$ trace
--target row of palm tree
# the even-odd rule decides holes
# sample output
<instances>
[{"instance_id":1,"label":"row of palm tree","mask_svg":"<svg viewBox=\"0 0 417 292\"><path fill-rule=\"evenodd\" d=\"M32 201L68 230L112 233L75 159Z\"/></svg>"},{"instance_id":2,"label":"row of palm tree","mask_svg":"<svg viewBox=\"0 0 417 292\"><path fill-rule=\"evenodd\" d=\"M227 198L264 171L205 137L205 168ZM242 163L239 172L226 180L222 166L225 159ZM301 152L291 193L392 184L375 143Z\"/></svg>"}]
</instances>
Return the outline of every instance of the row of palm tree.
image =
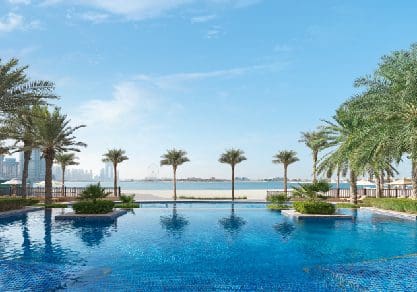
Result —
<instances>
[{"instance_id":1,"label":"row of palm tree","mask_svg":"<svg viewBox=\"0 0 417 292\"><path fill-rule=\"evenodd\" d=\"M371 74L356 80L354 86L361 91L350 98L339 107L331 120L324 120L315 132L302 133L302 141L312 150L313 162L313 180L317 179L316 174L322 174L328 176L337 175L339 181L340 176L348 176L350 185L351 202L357 203L357 177L366 174L375 178L377 198L382 196L384 181L393 177L397 172L396 168L404 156L411 159L411 174L413 186L412 198L417 198L417 44L413 44L409 49L397 51L383 57L376 70ZM318 153L325 150L322 157L318 159Z\"/></svg>"},{"instance_id":2,"label":"row of palm tree","mask_svg":"<svg viewBox=\"0 0 417 292\"><path fill-rule=\"evenodd\" d=\"M74 133L85 125L75 126L70 126L70 119L56 107L51 107L48 103L49 101L57 98L54 92L54 83L47 81L31 81L27 76L27 66L19 66L18 59L12 59L5 63L0 63L0 141L11 140L15 142L11 145L6 147L2 146L0 150L2 154L19 152L23 152L22 179L22 194L26 197L27 189L28 167L33 148L40 149L45 160L45 201L47 204L52 203L52 167L56 158L62 158L61 154L69 152L76 152L80 151L80 147L84 147L87 145L77 141Z\"/></svg>"},{"instance_id":3,"label":"row of palm tree","mask_svg":"<svg viewBox=\"0 0 417 292\"><path fill-rule=\"evenodd\" d=\"M163 166L168 165L172 166L173 172L173 186L174 200L177 200L176 183L177 179L176 178L177 168L184 163L190 161L187 156L187 152L183 150L178 150L174 148L174 149L169 150L164 154L161 157L160 165ZM246 160L245 154L243 150L239 149L232 149L227 150L220 155L219 162L222 163L231 165L231 170L232 178L231 176L232 200L236 199L235 198L235 169L236 165ZM283 164L284 168L284 192L287 193L287 174L288 166L293 163L298 161L296 152L288 150L284 150L279 152L273 156L273 163Z\"/></svg>"}]
</instances>

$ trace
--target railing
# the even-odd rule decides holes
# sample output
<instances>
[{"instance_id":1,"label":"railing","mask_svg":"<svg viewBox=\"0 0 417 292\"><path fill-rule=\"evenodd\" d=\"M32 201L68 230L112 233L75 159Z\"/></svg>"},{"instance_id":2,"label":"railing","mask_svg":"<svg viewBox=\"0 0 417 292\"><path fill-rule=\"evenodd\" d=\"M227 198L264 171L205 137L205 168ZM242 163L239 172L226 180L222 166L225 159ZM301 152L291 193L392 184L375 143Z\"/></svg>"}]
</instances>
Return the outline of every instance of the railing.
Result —
<instances>
[{"instance_id":1,"label":"railing","mask_svg":"<svg viewBox=\"0 0 417 292\"><path fill-rule=\"evenodd\" d=\"M392 188L390 189L383 189L381 197L394 198L406 198L411 196L413 191L412 189L406 189ZM323 194L323 196L331 198L350 198L350 189L331 189L331 190ZM358 197L364 196L369 197L376 197L376 189L358 189L357 192ZM267 196L282 193L282 191L267 191ZM289 195L291 195L291 190L289 190Z\"/></svg>"},{"instance_id":2,"label":"railing","mask_svg":"<svg viewBox=\"0 0 417 292\"><path fill-rule=\"evenodd\" d=\"M65 187L62 195L62 187L52 187L52 197L78 197L85 189L85 187ZM45 197L45 187L28 187L25 194L29 197ZM0 195L12 195L23 196L22 187L17 187L11 186L12 187L0 189ZM105 187L104 189L106 193L110 193L112 196L114 191L113 187ZM118 187L118 196L120 196L122 188Z\"/></svg>"}]
</instances>

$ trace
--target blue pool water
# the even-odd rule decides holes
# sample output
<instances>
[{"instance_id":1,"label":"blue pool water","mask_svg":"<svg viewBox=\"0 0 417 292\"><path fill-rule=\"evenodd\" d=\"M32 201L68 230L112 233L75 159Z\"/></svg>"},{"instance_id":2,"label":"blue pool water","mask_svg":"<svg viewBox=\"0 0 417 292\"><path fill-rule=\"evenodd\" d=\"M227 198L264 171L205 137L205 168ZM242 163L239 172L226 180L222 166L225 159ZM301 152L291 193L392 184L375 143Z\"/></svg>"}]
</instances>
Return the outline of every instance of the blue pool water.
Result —
<instances>
[{"instance_id":1,"label":"blue pool water","mask_svg":"<svg viewBox=\"0 0 417 292\"><path fill-rule=\"evenodd\" d=\"M373 291L416 290L417 278L417 223L360 211L341 210L345 213L354 212L355 220L294 221L283 216L279 213L267 210L264 204L229 204L179 204L175 208L170 204L160 204L146 205L118 218L114 223L54 221L54 215L61 213L62 209L39 211L9 219L0 219L0 291L26 290L31 291L55 290L62 291L178 291L255 290L314 291L369 290Z\"/></svg>"}]
</instances>

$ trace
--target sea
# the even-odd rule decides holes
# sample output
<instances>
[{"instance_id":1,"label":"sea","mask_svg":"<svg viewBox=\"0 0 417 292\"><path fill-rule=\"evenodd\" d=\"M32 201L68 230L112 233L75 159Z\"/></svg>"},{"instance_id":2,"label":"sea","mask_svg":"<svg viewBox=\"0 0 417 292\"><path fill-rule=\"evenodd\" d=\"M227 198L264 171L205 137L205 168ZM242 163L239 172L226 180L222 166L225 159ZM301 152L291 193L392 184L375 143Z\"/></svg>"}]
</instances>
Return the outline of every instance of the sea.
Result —
<instances>
[{"instance_id":1,"label":"sea","mask_svg":"<svg viewBox=\"0 0 417 292\"><path fill-rule=\"evenodd\" d=\"M117 184L124 190L168 190L172 189L172 181L121 181ZM229 181L202 182L182 181L177 181L177 190L229 190L231 187L231 182ZM284 186L282 181L235 181L235 190L266 190L283 189ZM69 181L64 183L68 187L83 187L90 184L96 183L98 182L79 182ZM113 182L108 181L100 183L102 187L113 187ZM349 189L349 184L345 182L340 184L340 188L345 189ZM300 182L289 182L287 187L299 186ZM332 182L332 185L335 189L336 184Z\"/></svg>"}]
</instances>

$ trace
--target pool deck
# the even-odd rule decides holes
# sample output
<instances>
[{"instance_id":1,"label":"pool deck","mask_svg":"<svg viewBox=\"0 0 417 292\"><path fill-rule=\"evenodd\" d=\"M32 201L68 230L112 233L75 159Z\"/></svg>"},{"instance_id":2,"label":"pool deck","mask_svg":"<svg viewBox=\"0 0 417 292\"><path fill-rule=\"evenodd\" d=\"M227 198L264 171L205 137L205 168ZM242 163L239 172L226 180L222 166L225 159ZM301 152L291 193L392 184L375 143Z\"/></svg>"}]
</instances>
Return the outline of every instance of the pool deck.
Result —
<instances>
[{"instance_id":1,"label":"pool deck","mask_svg":"<svg viewBox=\"0 0 417 292\"><path fill-rule=\"evenodd\" d=\"M5 218L24 214L29 212L38 211L43 209L43 207L35 207L27 206L27 207L20 209L8 211L2 212L0 212L0 218Z\"/></svg>"},{"instance_id":2,"label":"pool deck","mask_svg":"<svg viewBox=\"0 0 417 292\"><path fill-rule=\"evenodd\" d=\"M401 212L394 211L382 209L371 207L362 207L359 209L363 210L367 210L378 214L395 217L399 218L404 219L410 220L417 221L417 216L416 214L412 214Z\"/></svg>"},{"instance_id":3,"label":"pool deck","mask_svg":"<svg viewBox=\"0 0 417 292\"><path fill-rule=\"evenodd\" d=\"M288 217L294 218L298 220L311 219L335 219L340 220L338 219L347 220L353 220L353 216L352 215L338 214L331 215L315 214L304 214L297 212L294 210L283 210L282 209L281 214Z\"/></svg>"},{"instance_id":4,"label":"pool deck","mask_svg":"<svg viewBox=\"0 0 417 292\"><path fill-rule=\"evenodd\" d=\"M73 212L57 215L55 216L55 220L113 220L127 213L127 210L120 209L122 210L115 210L112 212L104 214L77 214Z\"/></svg>"}]
</instances>

